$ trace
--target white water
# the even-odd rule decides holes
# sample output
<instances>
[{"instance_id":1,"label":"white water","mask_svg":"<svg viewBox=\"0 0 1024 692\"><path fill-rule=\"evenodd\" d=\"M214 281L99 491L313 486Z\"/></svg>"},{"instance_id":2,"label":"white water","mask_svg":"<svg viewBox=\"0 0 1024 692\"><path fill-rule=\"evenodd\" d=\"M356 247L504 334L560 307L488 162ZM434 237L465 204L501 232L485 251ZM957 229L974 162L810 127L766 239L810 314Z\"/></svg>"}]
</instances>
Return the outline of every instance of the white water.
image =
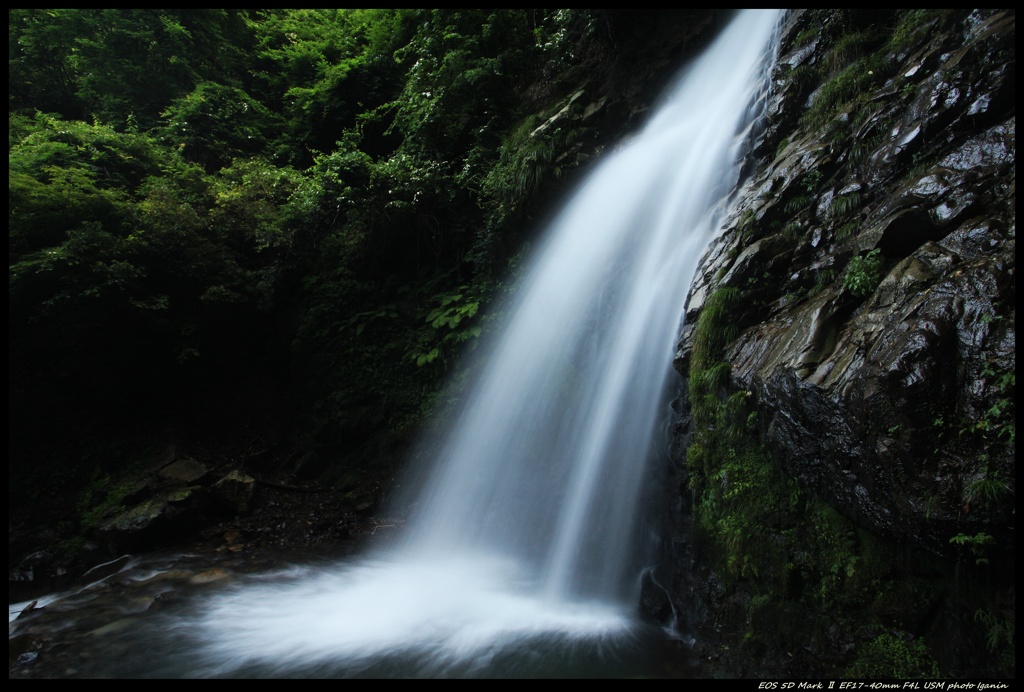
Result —
<instances>
[{"instance_id":1,"label":"white water","mask_svg":"<svg viewBox=\"0 0 1024 692\"><path fill-rule=\"evenodd\" d=\"M725 201L738 176L737 163L770 58L769 44L780 15L774 11L743 11L678 81L643 132L605 159L552 223L510 311L508 325L487 350L486 363L462 413L438 448L430 451L431 469L417 490L414 510L400 544L344 566L300 569L282 581L281 576L221 593L206 606L197 632L205 654L195 673L228 673L253 664L262 672L312 669L321 664L352 673L381 673L380 660L402 660L400 675L481 675L510 649L539 641L538 650L563 651L624 639L638 626L635 613L647 540L639 513L655 424L660 415L684 301L700 255L717 228Z\"/></svg>"}]
</instances>

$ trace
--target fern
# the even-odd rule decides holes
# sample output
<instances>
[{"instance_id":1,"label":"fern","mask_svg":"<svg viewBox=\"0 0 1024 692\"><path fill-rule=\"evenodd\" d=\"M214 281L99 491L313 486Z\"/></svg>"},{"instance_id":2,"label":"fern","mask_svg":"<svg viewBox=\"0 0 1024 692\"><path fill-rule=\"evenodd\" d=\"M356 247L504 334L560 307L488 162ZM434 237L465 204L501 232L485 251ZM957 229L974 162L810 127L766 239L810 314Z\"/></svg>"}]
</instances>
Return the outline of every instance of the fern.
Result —
<instances>
[{"instance_id":1,"label":"fern","mask_svg":"<svg viewBox=\"0 0 1024 692\"><path fill-rule=\"evenodd\" d=\"M860 223L856 221L852 221L845 224L836 230L836 239L840 242L845 242L853 238L856 234L860 227Z\"/></svg>"},{"instance_id":2,"label":"fern","mask_svg":"<svg viewBox=\"0 0 1024 692\"><path fill-rule=\"evenodd\" d=\"M830 215L834 218L842 218L858 208L861 202L861 195L857 192L852 192L836 197L833 201L830 211Z\"/></svg>"},{"instance_id":3,"label":"fern","mask_svg":"<svg viewBox=\"0 0 1024 692\"><path fill-rule=\"evenodd\" d=\"M806 208L810 203L812 198L808 195L799 195L785 204L784 211L788 214L795 214Z\"/></svg>"}]
</instances>

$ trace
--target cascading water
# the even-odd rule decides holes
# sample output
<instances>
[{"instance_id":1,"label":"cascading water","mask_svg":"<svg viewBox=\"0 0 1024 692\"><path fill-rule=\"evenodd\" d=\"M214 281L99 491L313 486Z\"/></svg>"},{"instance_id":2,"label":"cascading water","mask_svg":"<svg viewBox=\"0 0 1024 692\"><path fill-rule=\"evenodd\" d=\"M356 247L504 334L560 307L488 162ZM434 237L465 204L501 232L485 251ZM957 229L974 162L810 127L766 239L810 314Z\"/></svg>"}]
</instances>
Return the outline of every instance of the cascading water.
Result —
<instances>
[{"instance_id":1,"label":"cascading water","mask_svg":"<svg viewBox=\"0 0 1024 692\"><path fill-rule=\"evenodd\" d=\"M436 459L405 537L403 551L430 556L493 552L513 559L534 580L538 592L554 603L588 597L616 603L635 595L637 566L630 548L644 542L637 535L637 499L679 328L681 308L700 255L715 230L724 196L736 181L735 163L752 119L748 108L768 62L765 51L778 17L776 13L753 11L740 16L679 82L641 135L608 158L555 218L513 305L509 324L486 354L487 366L467 400L465 410L432 457Z\"/></svg>"},{"instance_id":2,"label":"cascading water","mask_svg":"<svg viewBox=\"0 0 1024 692\"><path fill-rule=\"evenodd\" d=\"M538 675L553 658L561 664L575 656L582 675L598 674L593 664L636 635L640 569L649 556L639 510L656 421L660 418L683 303L700 255L718 226L728 194L738 180L738 158L754 118L757 89L765 84L779 12L750 10L739 13L674 87L645 129L601 163L553 222L508 311L509 323L485 350L484 365L459 417L440 444L422 454L433 461L409 503L414 508L399 542L342 565L295 568L223 589L201 607L201 615L178 619L172 625L195 649L184 675L392 675L411 676Z\"/></svg>"}]
</instances>

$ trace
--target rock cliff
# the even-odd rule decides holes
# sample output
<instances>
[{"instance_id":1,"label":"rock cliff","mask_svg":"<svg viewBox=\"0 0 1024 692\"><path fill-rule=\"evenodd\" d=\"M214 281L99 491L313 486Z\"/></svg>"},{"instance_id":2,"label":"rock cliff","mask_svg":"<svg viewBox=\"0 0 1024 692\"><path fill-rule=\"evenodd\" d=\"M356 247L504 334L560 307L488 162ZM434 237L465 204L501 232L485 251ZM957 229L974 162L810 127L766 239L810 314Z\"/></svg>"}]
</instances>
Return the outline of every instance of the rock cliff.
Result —
<instances>
[{"instance_id":1,"label":"rock cliff","mask_svg":"<svg viewBox=\"0 0 1024 692\"><path fill-rule=\"evenodd\" d=\"M1013 638L1015 310L1015 16L1013 11L828 11L794 12L785 29L767 121L755 145L755 162L725 231L709 247L689 299L675 366L687 378L706 378L714 363L729 376L713 390L719 402L741 392L744 435L769 451L772 465L803 495L841 515L846 536L862 532L891 551L918 554L900 574L876 570L874 579L899 579L933 558L940 565L928 607L915 626L878 617L869 622L832 614L870 629L871 635L773 643L761 635L767 656L780 659L748 671L794 674L779 646L807 648L816 662L795 658L824 672L868 672L865 653L883 632L929 646L943 674L1006 674L994 653ZM686 437L700 446L700 456L687 452L685 499L698 507L719 503L702 515L704 541L728 555L726 519L745 511L737 503L736 446L709 452L707 418L696 414L707 403L691 399L694 415ZM799 600L829 579L830 568L819 564L801 567L797 540L787 543L788 586L763 589L764 576L736 568L717 595L704 587L706 602L746 620L746 640L758 639L756 596ZM958 572L1002 569L968 606L945 589ZM968 616L988 623L986 648L962 633L941 643L941 628ZM868 563L865 540L855 541L839 572L847 592ZM717 352L695 357L702 334L718 321ZM782 542L808 518L797 511L772 534ZM716 420L719 434L742 412L735 407ZM701 319L717 298L725 317ZM822 532L806 531L802 540L821 543ZM747 598L741 607L724 603L739 592ZM725 556L718 572L730 572Z\"/></svg>"}]
</instances>

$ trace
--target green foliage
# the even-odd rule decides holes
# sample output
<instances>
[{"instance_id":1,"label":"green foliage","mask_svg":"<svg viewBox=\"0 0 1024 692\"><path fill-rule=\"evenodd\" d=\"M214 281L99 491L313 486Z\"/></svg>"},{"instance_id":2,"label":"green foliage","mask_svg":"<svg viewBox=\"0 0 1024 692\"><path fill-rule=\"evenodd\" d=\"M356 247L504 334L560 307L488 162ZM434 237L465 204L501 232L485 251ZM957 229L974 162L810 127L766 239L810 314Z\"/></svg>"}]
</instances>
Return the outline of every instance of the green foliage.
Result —
<instances>
[{"instance_id":1,"label":"green foliage","mask_svg":"<svg viewBox=\"0 0 1024 692\"><path fill-rule=\"evenodd\" d=\"M789 78L789 83L793 85L798 94L802 94L806 92L815 84L820 80L820 74L817 67L809 63L805 62L791 71L788 76Z\"/></svg>"},{"instance_id":2,"label":"green foliage","mask_svg":"<svg viewBox=\"0 0 1024 692\"><path fill-rule=\"evenodd\" d=\"M212 82L200 83L190 94L174 101L161 115L168 123L158 130L162 140L170 146L176 147L187 160L199 164L210 172L226 166L235 158L255 155L264 151L273 132L281 127L281 119L241 89Z\"/></svg>"},{"instance_id":3,"label":"green foliage","mask_svg":"<svg viewBox=\"0 0 1024 692\"><path fill-rule=\"evenodd\" d=\"M220 171L211 188L215 203L209 214L209 223L230 243L240 248L261 252L272 249L286 253L292 246L292 229L287 226L293 196L304 180L299 172L287 167L279 168L262 159L235 160L233 165Z\"/></svg>"},{"instance_id":4,"label":"green foliage","mask_svg":"<svg viewBox=\"0 0 1024 692\"><path fill-rule=\"evenodd\" d=\"M994 394L992 403L979 420L974 423L974 430L982 433L988 441L1004 443L1012 446L1015 442L1015 372L998 370L989 362L982 369L981 374L989 384L990 389Z\"/></svg>"},{"instance_id":5,"label":"green foliage","mask_svg":"<svg viewBox=\"0 0 1024 692\"><path fill-rule=\"evenodd\" d=\"M355 450L356 443L382 444L387 435L398 434L425 413L431 402L429 373L406 365L410 341L422 323L418 318L419 286L401 282L394 277L383 280L361 280L348 264L355 258L344 236L336 233L326 239L325 255L341 260L333 265L325 264L319 273L306 279L301 319L290 351L296 360L297 381L303 383L302 399L309 401L309 432L318 444L337 444L343 441Z\"/></svg>"},{"instance_id":6,"label":"green foliage","mask_svg":"<svg viewBox=\"0 0 1024 692\"><path fill-rule=\"evenodd\" d=\"M995 542L994 537L984 532L980 532L973 535L969 535L961 533L949 539L950 544L965 547L975 558L976 564L988 564L987 551Z\"/></svg>"},{"instance_id":7,"label":"green foliage","mask_svg":"<svg viewBox=\"0 0 1024 692\"><path fill-rule=\"evenodd\" d=\"M9 153L9 235L11 304L16 313L37 301L49 307L60 301L98 295L104 286L122 283L124 272L114 267L126 267L127 258L117 254L126 248L126 233L137 221L133 202L145 175L157 173L164 157L149 138L129 133L120 134L105 126L68 123L40 114L33 122L32 132L13 145ZM121 273L121 280L109 272Z\"/></svg>"},{"instance_id":8,"label":"green foliage","mask_svg":"<svg viewBox=\"0 0 1024 692\"><path fill-rule=\"evenodd\" d=\"M1015 644L1015 621L1000 614L979 608L975 611L974 619L986 628L986 645L990 652L1005 651L1012 656Z\"/></svg>"},{"instance_id":9,"label":"green foliage","mask_svg":"<svg viewBox=\"0 0 1024 692\"><path fill-rule=\"evenodd\" d=\"M239 162L213 179L148 134L118 131L99 123L68 122L42 113L31 120L17 119L10 154L9 276L12 398L24 418L45 416L77 418L73 392L90 391L89 415L126 416L177 404L172 394L188 387L188 376L200 376L197 369L184 373L181 366L198 362L211 365L224 355L217 349L243 332L249 337L231 348L232 367L242 368L250 353L268 343L257 315L271 311L293 232L290 199L299 174L258 161Z\"/></svg>"},{"instance_id":10,"label":"green foliage","mask_svg":"<svg viewBox=\"0 0 1024 692\"><path fill-rule=\"evenodd\" d=\"M822 604L829 608L845 605L852 606L864 602L864 595L851 587L860 568L861 552L852 524L826 503L816 503L812 515L812 544L817 549L814 564L818 574L817 597Z\"/></svg>"},{"instance_id":11,"label":"green foliage","mask_svg":"<svg viewBox=\"0 0 1024 692\"><path fill-rule=\"evenodd\" d=\"M244 11L205 9L179 10L66 8L13 10L10 15L11 75L12 79L11 110L41 109L76 119L98 119L114 125L129 127L133 123L146 130L157 123L159 113L174 99L183 96L205 79L230 81L241 67L240 57L250 46L250 36L243 21Z\"/></svg>"},{"instance_id":12,"label":"green foliage","mask_svg":"<svg viewBox=\"0 0 1024 692\"><path fill-rule=\"evenodd\" d=\"M868 156L878 150L881 146L884 140L884 135L878 133L868 136L863 135L853 138L849 145L849 149L848 160L852 166L859 166L866 160Z\"/></svg>"},{"instance_id":13,"label":"green foliage","mask_svg":"<svg viewBox=\"0 0 1024 692\"><path fill-rule=\"evenodd\" d=\"M776 148L775 155L776 159L783 154L789 145L789 138L783 138L778 144Z\"/></svg>"},{"instance_id":14,"label":"green foliage","mask_svg":"<svg viewBox=\"0 0 1024 692\"><path fill-rule=\"evenodd\" d=\"M423 11L420 27L408 44L396 51L395 56L409 66L402 96L396 104L394 127L423 153L463 151L490 126L503 104L507 104L509 83L534 48L532 34L527 28L525 13L514 10L442 10Z\"/></svg>"},{"instance_id":15,"label":"green foliage","mask_svg":"<svg viewBox=\"0 0 1024 692\"><path fill-rule=\"evenodd\" d=\"M346 220L349 213L356 208L362 198L363 189L367 187L373 167L373 161L371 157L358 149L358 141L350 134L337 142L335 150L329 154L316 153L314 162L296 188L291 200L296 212L302 216L306 225L318 232L323 232Z\"/></svg>"},{"instance_id":16,"label":"green foliage","mask_svg":"<svg viewBox=\"0 0 1024 692\"><path fill-rule=\"evenodd\" d=\"M538 116L530 116L521 123L506 140L499 159L482 182L482 188L496 210L507 216L509 209L513 209L538 190L548 171L558 148L553 137L562 131L546 132L534 132L538 125Z\"/></svg>"},{"instance_id":17,"label":"green foliage","mask_svg":"<svg viewBox=\"0 0 1024 692\"><path fill-rule=\"evenodd\" d=\"M819 34L819 27L815 26L811 26L798 33L793 42L794 47L798 48L808 44Z\"/></svg>"},{"instance_id":18,"label":"green foliage","mask_svg":"<svg viewBox=\"0 0 1024 692\"><path fill-rule=\"evenodd\" d=\"M419 367L432 362L440 358L444 361L444 356L456 346L480 336L482 331L481 326L473 319L478 313L481 303L481 296L469 296L470 286L460 286L457 293L444 293L436 296L430 301L437 306L425 316L425 322L429 324L434 331L433 338L428 341L429 350L419 349L409 353L409 358L414 360Z\"/></svg>"},{"instance_id":19,"label":"green foliage","mask_svg":"<svg viewBox=\"0 0 1024 692\"><path fill-rule=\"evenodd\" d=\"M574 137L570 128L549 128L532 137L536 124L510 108L530 64L543 51L554 14L504 10L441 10L385 11L274 11L256 29L261 42L260 95L281 93L280 107L287 114L288 128L271 148L285 157L309 145L313 164L291 194L285 230L293 251L309 259L292 353L309 385L318 442L365 438L386 427L388 431L373 444L399 436L435 404L440 381L459 351L471 346L486 328L484 309L495 289L487 270L515 245L502 238L545 176L557 175L556 152Z\"/></svg>"},{"instance_id":20,"label":"green foliage","mask_svg":"<svg viewBox=\"0 0 1024 692\"><path fill-rule=\"evenodd\" d=\"M273 160L304 167L312 163L312 152L330 152L343 132L356 131L367 136L366 150L375 153L390 152L394 145L381 135L388 125L403 78L400 66L393 57L393 52L408 40L414 16L413 10L281 9L264 11L250 24L258 42L253 69L254 86L251 91L283 118L282 128L271 146Z\"/></svg>"},{"instance_id":21,"label":"green foliage","mask_svg":"<svg viewBox=\"0 0 1024 692\"><path fill-rule=\"evenodd\" d=\"M814 130L819 129L831 120L839 109L849 102L856 100L884 82L889 70L889 64L883 55L873 55L857 61L838 72L822 85L815 95L812 105L801 117L801 123L804 127Z\"/></svg>"},{"instance_id":22,"label":"green foliage","mask_svg":"<svg viewBox=\"0 0 1024 692\"><path fill-rule=\"evenodd\" d=\"M785 543L773 540L772 535L783 527L799 501L800 495L794 480L780 478L768 451L735 428L730 442L712 445L719 449L705 450L704 455L713 455L714 459L705 457L703 470L711 472L696 508L697 519L705 529L714 535L725 556L725 563L730 573L737 578L760 575L763 570L770 570L786 561ZM770 579L779 579L785 575L766 575ZM726 433L726 428L717 427L718 434Z\"/></svg>"},{"instance_id":23,"label":"green foliage","mask_svg":"<svg viewBox=\"0 0 1024 692\"><path fill-rule=\"evenodd\" d=\"M67 440L92 427L107 436L150 420L177 426L219 389L232 394L227 410L243 404L238 383L256 382L294 416L305 445L330 445L331 464L378 464L406 440L431 410L459 397L458 384L441 394L459 352L473 347L491 324L490 302L503 289L490 275L515 263L537 192L578 164L580 143L588 137L579 90L613 52L629 50L619 16L596 10L431 9L114 10L88 9L10 10L9 212L11 425L14 450L58 431ZM689 384L695 433L688 459L699 527L717 542L715 568L755 592L750 611L754 637L778 621L777 642L804 636L798 615L811 609L844 624L871 588L903 597L868 538L799 488L758 440L760 423L751 392L731 390L731 368L723 353L738 334L742 291L729 286L711 293L697 324ZM821 36L832 49L783 75L802 96L824 81L804 124L839 123L843 108L852 116L826 133L828 138L853 138L848 161L865 161L886 135L859 93L887 79L881 36L853 9L803 31L798 42ZM108 469L90 479L70 473L80 459L72 453L67 473L39 474L48 483L83 480L78 510L92 527L124 505L132 489ZM1014 443L1013 373L986 373L992 399L967 433L1002 449ZM1012 495L1002 466L980 464L964 488L964 501L993 512ZM925 11L875 15L896 22L890 47L920 40L934 23ZM785 210L805 217L825 178L817 169L797 181ZM757 223L751 214L740 223L747 240L783 227L780 218ZM1000 647L1013 639L1004 622L982 622ZM837 217L854 212L859 200L840 197L832 205ZM961 537L963 549L992 549L979 534ZM869 660L908 657L890 642ZM38 456L19 450L10 461L24 471ZM816 272L818 289L840 277L827 267ZM782 231L795 242L805 229L795 220ZM288 390L272 377L288 366ZM840 239L857 231L851 221L836 232Z\"/></svg>"},{"instance_id":24,"label":"green foliage","mask_svg":"<svg viewBox=\"0 0 1024 692\"><path fill-rule=\"evenodd\" d=\"M132 133L119 133L104 125L63 121L40 112L33 120L13 117L11 130L19 133L12 141L9 151L9 248L12 255L59 244L68 230L86 221L99 222L110 229L131 223L130 201L146 176L160 172L168 157L156 147L150 138Z\"/></svg>"},{"instance_id":25,"label":"green foliage","mask_svg":"<svg viewBox=\"0 0 1024 692\"><path fill-rule=\"evenodd\" d=\"M803 229L799 222L791 222L786 224L782 232L783 237L787 240L794 243L800 240L803 235Z\"/></svg>"},{"instance_id":26,"label":"green foliage","mask_svg":"<svg viewBox=\"0 0 1024 692\"><path fill-rule=\"evenodd\" d=\"M798 195L787 202L784 207L784 211L788 214L793 215L801 212L809 206L813 198L809 195Z\"/></svg>"},{"instance_id":27,"label":"green foliage","mask_svg":"<svg viewBox=\"0 0 1024 692\"><path fill-rule=\"evenodd\" d=\"M690 484L696 494L695 514L701 526L715 536L728 570L737 577L756 575L764 566L779 564L781 544L767 539L767 533L778 526L779 518L792 512L800 494L794 481L780 477L770 456L756 439L756 412L748 409L748 392L739 391L726 398L730 365L719 360L724 347L738 334L736 321L728 314L738 306L742 293L734 288L720 287L711 294L701 311L695 331L689 382L689 394L695 430L694 440L687 451L687 465L690 470Z\"/></svg>"},{"instance_id":28,"label":"green foliage","mask_svg":"<svg viewBox=\"0 0 1024 692\"><path fill-rule=\"evenodd\" d=\"M694 342L691 358L691 374L701 372L711 367L717 362L721 352L726 344L738 336L738 326L728 317L729 313L739 305L742 298L742 292L734 287L719 287L710 295L702 308L695 331Z\"/></svg>"},{"instance_id":29,"label":"green foliage","mask_svg":"<svg viewBox=\"0 0 1024 692\"><path fill-rule=\"evenodd\" d=\"M854 256L849 262L843 276L843 287L855 296L863 298L872 294L878 286L882 278L883 258L880 249L876 248L865 255Z\"/></svg>"},{"instance_id":30,"label":"green foliage","mask_svg":"<svg viewBox=\"0 0 1024 692\"><path fill-rule=\"evenodd\" d=\"M885 632L860 648L855 663L844 672L844 677L859 679L908 679L939 678L939 670L937 664L923 641L915 640Z\"/></svg>"},{"instance_id":31,"label":"green foliage","mask_svg":"<svg viewBox=\"0 0 1024 692\"><path fill-rule=\"evenodd\" d=\"M440 401L442 379L451 372L455 355L472 345L487 327L481 309L491 294L489 284L478 282L448 289L452 276L440 273L408 283L393 276L383 281L362 281L345 267L336 267L307 283L308 305L292 352L316 377L308 398L313 400L314 435L321 445L344 440L360 440L376 447L385 447L408 435L412 426L422 423ZM457 397L458 391L448 391L446 396Z\"/></svg>"},{"instance_id":32,"label":"green foliage","mask_svg":"<svg viewBox=\"0 0 1024 692\"><path fill-rule=\"evenodd\" d=\"M831 266L817 271L814 278L814 284L807 292L808 297L812 297L817 295L823 291L828 287L834 284L839 277L839 271Z\"/></svg>"},{"instance_id":33,"label":"green foliage","mask_svg":"<svg viewBox=\"0 0 1024 692\"><path fill-rule=\"evenodd\" d=\"M975 479L965 484L962 496L963 502L970 505L993 506L1012 492L1010 486L1004 479L993 477L986 473L984 477Z\"/></svg>"},{"instance_id":34,"label":"green foliage","mask_svg":"<svg viewBox=\"0 0 1024 692\"><path fill-rule=\"evenodd\" d=\"M838 39L830 47L824 58L827 71L833 73L845 67L855 60L862 58L878 47L881 42L881 33L875 26L868 29L847 34Z\"/></svg>"},{"instance_id":35,"label":"green foliage","mask_svg":"<svg viewBox=\"0 0 1024 692\"><path fill-rule=\"evenodd\" d=\"M817 190L822 181L823 175L820 171L815 170L807 173L801 178L801 186L810 194L814 194Z\"/></svg>"},{"instance_id":36,"label":"green foliage","mask_svg":"<svg viewBox=\"0 0 1024 692\"><path fill-rule=\"evenodd\" d=\"M79 513L82 527L87 530L97 528L106 520L125 510L124 500L138 488L132 483L116 483L109 474L100 474L81 493L76 504L76 509Z\"/></svg>"},{"instance_id":37,"label":"green foliage","mask_svg":"<svg viewBox=\"0 0 1024 692\"><path fill-rule=\"evenodd\" d=\"M757 236L757 232L756 217L753 210L747 210L739 222L737 228L743 240L744 246L753 241Z\"/></svg>"},{"instance_id":38,"label":"green foliage","mask_svg":"<svg viewBox=\"0 0 1024 692\"><path fill-rule=\"evenodd\" d=\"M928 9L906 10L899 18L889 39L889 48L897 53L905 50L915 44L924 41L936 26L936 20L940 11Z\"/></svg>"},{"instance_id":39,"label":"green foliage","mask_svg":"<svg viewBox=\"0 0 1024 692\"><path fill-rule=\"evenodd\" d=\"M845 242L854 238L861 227L860 221L849 221L836 229L836 240L839 242Z\"/></svg>"},{"instance_id":40,"label":"green foliage","mask_svg":"<svg viewBox=\"0 0 1024 692\"><path fill-rule=\"evenodd\" d=\"M894 66L892 56L924 41L939 24L940 10L907 10L883 11L874 15L871 11L845 10L818 16L811 14L812 26L805 31L806 36L818 33L831 40L828 50L813 69L808 62L793 71L791 81L795 83L799 76L799 91L804 94L812 84L820 84L809 107L800 118L801 126L815 131L836 122L835 115L843 109L852 115L851 122L862 122L864 96L872 87L879 86L890 77ZM890 14L886 19L878 15ZM816 25L824 20L826 25Z\"/></svg>"},{"instance_id":41,"label":"green foliage","mask_svg":"<svg viewBox=\"0 0 1024 692\"><path fill-rule=\"evenodd\" d=\"M836 219L840 219L859 209L861 202L861 195L857 192L852 192L846 194L837 196L833 201L830 210L831 216Z\"/></svg>"}]
</instances>

